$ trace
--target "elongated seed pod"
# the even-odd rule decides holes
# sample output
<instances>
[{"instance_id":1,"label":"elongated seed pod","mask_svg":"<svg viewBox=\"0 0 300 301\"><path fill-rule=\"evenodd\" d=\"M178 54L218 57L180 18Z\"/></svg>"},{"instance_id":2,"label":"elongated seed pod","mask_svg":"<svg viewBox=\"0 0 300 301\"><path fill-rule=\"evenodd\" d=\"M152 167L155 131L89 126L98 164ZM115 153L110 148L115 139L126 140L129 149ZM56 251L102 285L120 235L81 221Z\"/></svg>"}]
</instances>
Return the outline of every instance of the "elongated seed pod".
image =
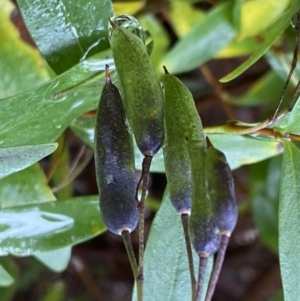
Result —
<instances>
[{"instance_id":1,"label":"elongated seed pod","mask_svg":"<svg viewBox=\"0 0 300 301\"><path fill-rule=\"evenodd\" d=\"M213 206L213 215L220 233L220 245L218 254L214 266L209 284L205 301L211 301L222 267L230 235L234 229L237 222L238 212L234 190L234 183L231 171L224 154L213 146L207 137L207 142L208 148L206 158L205 170L208 188L209 196Z\"/></svg>"},{"instance_id":2,"label":"elongated seed pod","mask_svg":"<svg viewBox=\"0 0 300 301\"><path fill-rule=\"evenodd\" d=\"M210 198L213 204L214 217L215 217L217 226L219 229L221 234L223 233L229 236L232 232L237 222L238 212L235 195L234 186L234 182L231 170L228 164L225 156L222 152L215 148L207 137L207 142L208 148L206 156L205 172L208 185L208 189Z\"/></svg>"},{"instance_id":3,"label":"elongated seed pod","mask_svg":"<svg viewBox=\"0 0 300 301\"><path fill-rule=\"evenodd\" d=\"M164 66L165 72L162 81L164 88L165 104L165 144L163 148L165 166L167 179L169 187L171 202L178 213L190 213L192 192L191 181L191 167L189 155L187 148L185 144L186 138L190 140L197 140L202 143L201 148L205 148L205 141L202 124L193 99L192 95L186 86L177 78L169 73Z\"/></svg>"},{"instance_id":4,"label":"elongated seed pod","mask_svg":"<svg viewBox=\"0 0 300 301\"><path fill-rule=\"evenodd\" d=\"M191 162L192 174L192 209L190 219L189 229L192 243L197 253L203 256L203 257L211 255L218 251L219 245L219 232L214 218L213 217L213 207L211 202L208 197L205 175L205 156L206 158L205 150L202 146L202 141L193 141L191 140L186 142Z\"/></svg>"},{"instance_id":5,"label":"elongated seed pod","mask_svg":"<svg viewBox=\"0 0 300 301\"><path fill-rule=\"evenodd\" d=\"M125 107L126 114L132 131L135 137L136 143L140 150L144 155L152 156L162 147L164 140L164 124L163 95L161 86L154 69L149 58L145 44L133 33L125 28L119 27L111 22L112 29L110 43L116 68L120 81Z\"/></svg>"},{"instance_id":6,"label":"elongated seed pod","mask_svg":"<svg viewBox=\"0 0 300 301\"><path fill-rule=\"evenodd\" d=\"M106 74L106 83L103 89L97 113L97 119L95 131L95 160L97 181L100 197L100 209L103 220L108 229L115 234L122 234L122 230L132 231L136 228L138 221L138 211L136 206L135 197L136 182L134 162L134 156L133 139L128 129L126 124L122 100L118 90L112 83L110 79L107 65Z\"/></svg>"}]
</instances>

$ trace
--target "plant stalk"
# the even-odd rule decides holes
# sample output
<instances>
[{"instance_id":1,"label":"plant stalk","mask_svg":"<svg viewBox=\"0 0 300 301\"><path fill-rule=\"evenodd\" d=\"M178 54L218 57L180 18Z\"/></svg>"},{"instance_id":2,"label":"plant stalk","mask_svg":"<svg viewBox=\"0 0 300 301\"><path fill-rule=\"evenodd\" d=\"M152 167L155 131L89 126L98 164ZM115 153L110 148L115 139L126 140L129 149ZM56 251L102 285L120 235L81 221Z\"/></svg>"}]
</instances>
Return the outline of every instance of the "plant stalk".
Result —
<instances>
[{"instance_id":1,"label":"plant stalk","mask_svg":"<svg viewBox=\"0 0 300 301\"><path fill-rule=\"evenodd\" d=\"M192 297L192 299L196 292L196 281L194 272L194 268L192 250L191 243L189 234L188 229L189 218L189 214L181 214L181 218L184 234L186 246L188 260L190 275L191 283Z\"/></svg>"}]
</instances>

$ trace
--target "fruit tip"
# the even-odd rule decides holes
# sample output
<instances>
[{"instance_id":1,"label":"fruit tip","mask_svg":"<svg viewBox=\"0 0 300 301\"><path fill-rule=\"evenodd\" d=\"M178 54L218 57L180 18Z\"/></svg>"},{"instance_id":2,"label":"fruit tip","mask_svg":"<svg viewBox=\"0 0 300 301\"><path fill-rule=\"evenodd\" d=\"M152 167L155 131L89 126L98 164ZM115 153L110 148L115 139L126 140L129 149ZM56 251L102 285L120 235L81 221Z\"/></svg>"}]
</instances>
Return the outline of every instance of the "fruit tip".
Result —
<instances>
[{"instance_id":1,"label":"fruit tip","mask_svg":"<svg viewBox=\"0 0 300 301\"><path fill-rule=\"evenodd\" d=\"M212 147L213 147L213 145L210 140L208 136L206 136L206 138L207 148Z\"/></svg>"},{"instance_id":2,"label":"fruit tip","mask_svg":"<svg viewBox=\"0 0 300 301\"><path fill-rule=\"evenodd\" d=\"M163 66L163 67L165 74L165 75L169 74L168 70L167 70L166 66Z\"/></svg>"},{"instance_id":3,"label":"fruit tip","mask_svg":"<svg viewBox=\"0 0 300 301\"><path fill-rule=\"evenodd\" d=\"M109 65L106 64L105 69L106 83L110 83L111 81L109 70Z\"/></svg>"}]
</instances>

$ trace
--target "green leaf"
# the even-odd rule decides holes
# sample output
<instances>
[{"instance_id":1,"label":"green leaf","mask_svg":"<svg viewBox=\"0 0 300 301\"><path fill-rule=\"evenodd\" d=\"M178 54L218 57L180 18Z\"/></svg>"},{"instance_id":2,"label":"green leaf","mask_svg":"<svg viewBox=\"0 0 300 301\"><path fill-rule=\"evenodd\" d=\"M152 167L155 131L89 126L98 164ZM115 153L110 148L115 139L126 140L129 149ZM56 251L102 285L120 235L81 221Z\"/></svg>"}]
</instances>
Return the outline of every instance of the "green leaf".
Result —
<instances>
[{"instance_id":1,"label":"green leaf","mask_svg":"<svg viewBox=\"0 0 300 301\"><path fill-rule=\"evenodd\" d=\"M54 1L40 0L29 1L23 0L18 0L19 7L22 13L24 20L29 31L34 40L49 64L57 74L59 74L69 69L83 60L86 56L90 56L108 48L108 19L113 16L113 10L111 0L105 0L97 1L79 0L75 1L69 0Z\"/></svg>"},{"instance_id":2,"label":"green leaf","mask_svg":"<svg viewBox=\"0 0 300 301\"><path fill-rule=\"evenodd\" d=\"M103 232L105 228L100 216L99 205L99 196L89 196L87 197L80 197L65 201L50 202L4 209L0 213L0 228L1 232L0 243L0 256L11 254L18 256L24 256L33 255L38 252L51 251L72 246L96 236Z\"/></svg>"},{"instance_id":3,"label":"green leaf","mask_svg":"<svg viewBox=\"0 0 300 301\"><path fill-rule=\"evenodd\" d=\"M177 36L181 38L191 31L191 30L195 24L196 25L199 20L205 16L201 11L196 9L190 4L186 2L174 1L171 2L170 13L170 18L171 24Z\"/></svg>"},{"instance_id":4,"label":"green leaf","mask_svg":"<svg viewBox=\"0 0 300 301\"><path fill-rule=\"evenodd\" d=\"M300 112L300 100L299 102L300 97L298 97L298 99L291 112L289 117L288 122L284 130L288 133L300 133L300 126L299 122Z\"/></svg>"},{"instance_id":5,"label":"green leaf","mask_svg":"<svg viewBox=\"0 0 300 301\"><path fill-rule=\"evenodd\" d=\"M0 287L4 287L12 285L14 282L14 280L10 274L4 269L2 265L0 265Z\"/></svg>"},{"instance_id":6,"label":"green leaf","mask_svg":"<svg viewBox=\"0 0 300 301\"><path fill-rule=\"evenodd\" d=\"M273 251L277 253L278 251L278 220L279 190L281 174L281 166L282 158L278 156L270 160L266 160L260 163L251 166L250 169L251 170L250 195L253 216L261 238L265 245L269 247Z\"/></svg>"},{"instance_id":7,"label":"green leaf","mask_svg":"<svg viewBox=\"0 0 300 301\"><path fill-rule=\"evenodd\" d=\"M197 67L212 58L220 51L232 41L236 34L236 32L231 22L232 4L233 3L228 2L220 4L199 21L189 33L177 43L165 57L161 65L165 65L170 73L178 73L188 71Z\"/></svg>"},{"instance_id":8,"label":"green leaf","mask_svg":"<svg viewBox=\"0 0 300 301\"><path fill-rule=\"evenodd\" d=\"M71 254L71 247L63 247L65 248L60 248L55 250L49 251L38 251L34 253L34 257L36 257L40 262L51 270L55 272L60 272L64 271L67 267L70 260Z\"/></svg>"},{"instance_id":9,"label":"green leaf","mask_svg":"<svg viewBox=\"0 0 300 301\"><path fill-rule=\"evenodd\" d=\"M243 0L235 0L233 6L233 22L238 32L240 32L241 22L241 13L243 5L245 1Z\"/></svg>"},{"instance_id":10,"label":"green leaf","mask_svg":"<svg viewBox=\"0 0 300 301\"><path fill-rule=\"evenodd\" d=\"M47 180L42 169L38 163L19 172L0 180L0 205L1 209L34 203L40 203L55 200L55 198L51 190L48 185Z\"/></svg>"},{"instance_id":11,"label":"green leaf","mask_svg":"<svg viewBox=\"0 0 300 301\"><path fill-rule=\"evenodd\" d=\"M298 238L299 236L300 222L300 204L299 200L300 194L300 150L289 141L284 141L285 150L283 157L281 176L279 203L279 256L284 295L285 300L298 300L300 293L300 285L299 281L300 275L300 242Z\"/></svg>"},{"instance_id":12,"label":"green leaf","mask_svg":"<svg viewBox=\"0 0 300 301\"><path fill-rule=\"evenodd\" d=\"M191 289L189 269L188 265L185 242L183 232L180 215L175 210L171 204L168 192L165 192L162 204L153 221L147 242L144 261L145 265L144 270L144 297L145 301L176 301L191 300ZM205 292L208 283L210 272L212 265L212 257L208 263L208 267L204 287ZM193 251L195 270L198 269L198 255ZM132 300L136 301L135 291Z\"/></svg>"},{"instance_id":13,"label":"green leaf","mask_svg":"<svg viewBox=\"0 0 300 301\"><path fill-rule=\"evenodd\" d=\"M290 20L294 13L296 13L300 8L300 1L294 0L292 4L288 10L283 14L281 16L272 27L268 33L265 37L264 41L260 47L256 52L252 54L250 58L246 60L246 61L233 71L221 79L219 80L222 82L227 82L235 78L245 71L266 53L266 52L275 42L288 26L290 24Z\"/></svg>"},{"instance_id":14,"label":"green leaf","mask_svg":"<svg viewBox=\"0 0 300 301\"><path fill-rule=\"evenodd\" d=\"M283 0L279 1L275 0L264 0L263 2L260 0L253 0L251 1L245 1L242 6L241 11L241 26L239 36L240 40L241 39L248 36L253 36L259 34L277 20L279 16L283 14L283 13L289 5L292 0ZM273 26L276 26L275 22Z\"/></svg>"},{"instance_id":15,"label":"green leaf","mask_svg":"<svg viewBox=\"0 0 300 301\"><path fill-rule=\"evenodd\" d=\"M215 57L217 59L229 58L246 55L249 55L255 51L259 48L259 45L254 39L250 38L246 38L242 40L234 40L226 47L216 54Z\"/></svg>"},{"instance_id":16,"label":"green leaf","mask_svg":"<svg viewBox=\"0 0 300 301\"><path fill-rule=\"evenodd\" d=\"M0 53L0 99L24 92L31 88L34 88L42 84L49 79L49 77L44 62L41 57L39 51L28 44L21 39L19 31L12 22L11 15L15 7L10 0L1 0L0 21L1 42Z\"/></svg>"},{"instance_id":17,"label":"green leaf","mask_svg":"<svg viewBox=\"0 0 300 301\"><path fill-rule=\"evenodd\" d=\"M280 54L275 52L275 51L270 50L266 53L265 58L267 59L268 63L272 69L277 75L281 77L284 82L287 78L291 67L291 63L293 59L293 53L290 52L286 54L280 53ZM297 85L299 76L300 76L300 66L298 65L297 65L291 78L290 83L292 85L295 87Z\"/></svg>"},{"instance_id":18,"label":"green leaf","mask_svg":"<svg viewBox=\"0 0 300 301\"><path fill-rule=\"evenodd\" d=\"M9 148L0 148L0 160L1 164L0 175L0 179L4 178L4 177L21 170L37 162L48 155L52 153L57 147L57 143L50 144L46 144L26 146L17 147Z\"/></svg>"},{"instance_id":19,"label":"green leaf","mask_svg":"<svg viewBox=\"0 0 300 301\"><path fill-rule=\"evenodd\" d=\"M5 286L0 284L0 291L1 301L9 301L13 300L13 297L17 287L17 285L19 282L19 272L18 267L14 262L12 258L11 258L5 257L7 258L0 258L0 269L4 269L9 275L12 279L12 281L9 285L5 285ZM1 273L0 280L3 275ZM9 278L5 279L8 280L8 279ZM5 283L8 284L8 282Z\"/></svg>"},{"instance_id":20,"label":"green leaf","mask_svg":"<svg viewBox=\"0 0 300 301\"><path fill-rule=\"evenodd\" d=\"M110 56L110 52L104 52L89 59L76 66L70 70L36 89L0 101L0 143L1 147L10 147L15 146L40 144L54 142L63 132L74 119L91 110L96 109L102 88L104 84L103 73L106 64L111 64L112 60L107 58Z\"/></svg>"},{"instance_id":21,"label":"green leaf","mask_svg":"<svg viewBox=\"0 0 300 301\"><path fill-rule=\"evenodd\" d=\"M208 134L210 139L215 147L221 150L225 154L231 169L235 169L241 166L255 163L277 155L282 153L282 146L281 142L277 141L267 141L256 139L251 137L234 135Z\"/></svg>"}]
</instances>

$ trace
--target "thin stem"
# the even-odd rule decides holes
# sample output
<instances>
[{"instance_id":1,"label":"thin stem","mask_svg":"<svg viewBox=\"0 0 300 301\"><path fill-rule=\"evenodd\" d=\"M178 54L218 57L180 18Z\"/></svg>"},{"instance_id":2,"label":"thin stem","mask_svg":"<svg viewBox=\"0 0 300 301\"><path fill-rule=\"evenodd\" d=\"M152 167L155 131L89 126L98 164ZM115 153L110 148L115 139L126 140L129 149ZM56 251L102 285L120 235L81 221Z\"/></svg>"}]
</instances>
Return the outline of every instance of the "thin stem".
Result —
<instances>
[{"instance_id":1,"label":"thin stem","mask_svg":"<svg viewBox=\"0 0 300 301\"><path fill-rule=\"evenodd\" d=\"M206 296L205 301L211 301L218 281L221 270L223 265L224 259L228 244L229 240L229 237L227 232L226 234L221 234L220 241L220 246L216 259L214 266L209 283Z\"/></svg>"},{"instance_id":2,"label":"thin stem","mask_svg":"<svg viewBox=\"0 0 300 301\"><path fill-rule=\"evenodd\" d=\"M208 256L201 256L199 253L199 263L198 278L196 294L194 300L196 301L200 301L201 299L204 283L205 275L207 266Z\"/></svg>"},{"instance_id":3,"label":"thin stem","mask_svg":"<svg viewBox=\"0 0 300 301\"><path fill-rule=\"evenodd\" d=\"M52 192L55 193L59 191L69 184L73 181L74 181L76 177L80 174L90 161L94 153L92 149L89 149L83 161L78 165L79 160L82 155L81 150L75 159L70 170L67 175L60 184L52 188ZM77 164L77 168L75 168L76 166Z\"/></svg>"},{"instance_id":4,"label":"thin stem","mask_svg":"<svg viewBox=\"0 0 300 301\"><path fill-rule=\"evenodd\" d=\"M218 100L223 108L226 115L228 119L234 119L235 115L233 109L224 101L224 97L225 93L222 88L222 86L219 82L215 77L209 68L206 64L203 65L199 67L199 68L202 74L206 80L213 88L217 96Z\"/></svg>"},{"instance_id":5,"label":"thin stem","mask_svg":"<svg viewBox=\"0 0 300 301\"><path fill-rule=\"evenodd\" d=\"M288 76L281 94L275 111L273 115L273 119L275 119L278 113L280 107L283 101L286 91L287 87L289 83L295 68L296 68L297 62L298 52L299 48L300 34L300 14L298 11L297 15L296 26L296 34L295 45L293 53L293 58L290 70ZM294 95L292 103L290 107L294 105L295 100L295 92L294 94Z\"/></svg>"},{"instance_id":6,"label":"thin stem","mask_svg":"<svg viewBox=\"0 0 300 301\"><path fill-rule=\"evenodd\" d=\"M134 253L130 235L130 232L127 230L123 230L122 233L122 237L127 253L130 263L135 280L136 279L138 275L138 266L135 255Z\"/></svg>"},{"instance_id":7,"label":"thin stem","mask_svg":"<svg viewBox=\"0 0 300 301\"><path fill-rule=\"evenodd\" d=\"M59 146L55 153L52 155L53 161L49 171L48 171L46 175L47 181L49 183L53 176L56 170L58 165L60 162L61 158L66 146L66 141L64 133L63 135L59 137L57 141Z\"/></svg>"},{"instance_id":8,"label":"thin stem","mask_svg":"<svg viewBox=\"0 0 300 301\"><path fill-rule=\"evenodd\" d=\"M143 300L143 293L144 271L144 225L145 213L144 209L149 177L151 163L152 161L152 156L145 156L143 160L142 167L142 174L137 186L136 193L136 198L138 201L138 189L141 182L143 182L142 189L141 199L138 203L139 215L139 264L137 280L137 286L139 287L138 291L140 292L140 296L138 296L138 300L141 301Z\"/></svg>"},{"instance_id":9,"label":"thin stem","mask_svg":"<svg viewBox=\"0 0 300 301\"><path fill-rule=\"evenodd\" d=\"M192 251L190 238L188 230L189 218L189 214L182 214L181 217L182 224L183 228L186 246L190 274L191 282L192 296L194 296L196 292L196 281L194 272L194 268Z\"/></svg>"}]
</instances>

